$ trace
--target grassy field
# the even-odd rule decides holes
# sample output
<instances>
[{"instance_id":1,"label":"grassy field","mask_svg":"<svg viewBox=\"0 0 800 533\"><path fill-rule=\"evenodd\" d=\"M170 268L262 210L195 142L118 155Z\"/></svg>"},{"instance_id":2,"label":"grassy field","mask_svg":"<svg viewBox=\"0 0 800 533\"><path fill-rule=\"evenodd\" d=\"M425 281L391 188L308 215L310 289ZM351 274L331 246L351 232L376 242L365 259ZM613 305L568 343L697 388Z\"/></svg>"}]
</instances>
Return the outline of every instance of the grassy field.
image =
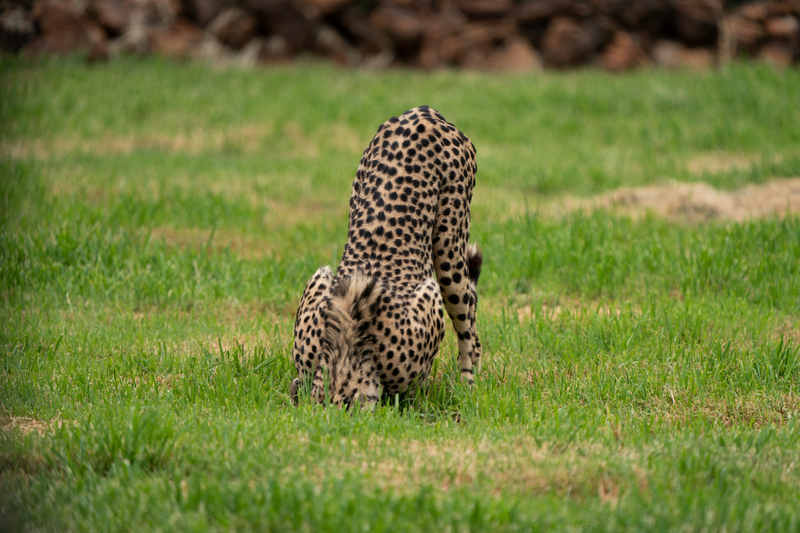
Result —
<instances>
[{"instance_id":1,"label":"grassy field","mask_svg":"<svg viewBox=\"0 0 800 533\"><path fill-rule=\"evenodd\" d=\"M352 72L313 63L255 71L132 59L92 67L76 61L31 64L3 58L0 69L0 530L121 531L800 531L800 217L695 224L605 210L560 212L545 209L567 196L587 197L622 186L702 180L725 190L778 177L800 176L800 72L742 65L711 73L646 71L616 76L596 71L509 76L453 72ZM486 359L472 391L458 383L454 334L449 330L427 392L385 402L372 413L291 405L286 394L295 371L289 358L293 314L307 278L322 264L337 263L346 237L348 191L362 151L383 120L426 102L471 137L478 150L478 183L473 204L473 237L485 250L478 323Z\"/></svg>"}]
</instances>

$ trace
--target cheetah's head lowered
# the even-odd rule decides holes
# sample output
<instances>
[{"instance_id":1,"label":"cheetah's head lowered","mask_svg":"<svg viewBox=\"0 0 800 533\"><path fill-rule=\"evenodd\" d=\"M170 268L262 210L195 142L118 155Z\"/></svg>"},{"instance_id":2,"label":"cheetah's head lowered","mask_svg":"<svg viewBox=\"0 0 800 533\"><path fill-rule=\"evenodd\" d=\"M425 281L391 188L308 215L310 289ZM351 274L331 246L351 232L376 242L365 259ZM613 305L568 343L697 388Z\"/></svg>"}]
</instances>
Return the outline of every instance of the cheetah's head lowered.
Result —
<instances>
[{"instance_id":1,"label":"cheetah's head lowered","mask_svg":"<svg viewBox=\"0 0 800 533\"><path fill-rule=\"evenodd\" d=\"M327 372L329 400L335 405L348 407L358 402L365 404L373 404L380 399L380 384L376 374L373 354L376 342L373 334L369 332L369 327L378 309L383 292L383 288L375 278L367 276L359 271L351 276L343 276L336 280L325 313L325 331L322 339L324 367ZM316 397L325 402L324 391Z\"/></svg>"}]
</instances>

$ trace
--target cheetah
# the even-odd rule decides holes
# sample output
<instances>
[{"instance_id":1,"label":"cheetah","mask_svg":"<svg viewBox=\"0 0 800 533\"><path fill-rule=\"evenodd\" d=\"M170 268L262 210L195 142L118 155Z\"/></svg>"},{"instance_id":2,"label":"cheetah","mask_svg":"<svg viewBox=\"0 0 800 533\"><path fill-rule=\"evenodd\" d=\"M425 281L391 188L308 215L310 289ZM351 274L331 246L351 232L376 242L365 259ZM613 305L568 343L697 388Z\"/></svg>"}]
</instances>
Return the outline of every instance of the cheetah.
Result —
<instances>
[{"instance_id":1,"label":"cheetah","mask_svg":"<svg viewBox=\"0 0 800 533\"><path fill-rule=\"evenodd\" d=\"M301 379L311 378L311 399L346 407L358 402L366 406L427 381L445 331L443 305L448 312L458 338L458 359L463 380L472 386L482 351L476 328L477 285L483 257L476 245L469 245L470 207L477 169L474 146L467 137L432 108L421 105L383 123L364 152L352 186L347 242L335 277L328 265L319 269L307 283L297 311L292 354L299 376L293 380L289 394L296 404Z\"/></svg>"}]
</instances>

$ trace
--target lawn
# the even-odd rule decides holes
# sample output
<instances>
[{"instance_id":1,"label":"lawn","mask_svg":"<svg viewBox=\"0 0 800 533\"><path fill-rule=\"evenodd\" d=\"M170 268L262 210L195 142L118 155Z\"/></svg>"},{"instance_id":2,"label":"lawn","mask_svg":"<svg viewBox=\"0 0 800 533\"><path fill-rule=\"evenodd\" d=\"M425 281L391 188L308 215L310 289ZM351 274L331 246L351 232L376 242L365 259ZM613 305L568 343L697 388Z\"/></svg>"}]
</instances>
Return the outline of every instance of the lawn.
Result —
<instances>
[{"instance_id":1,"label":"lawn","mask_svg":"<svg viewBox=\"0 0 800 533\"><path fill-rule=\"evenodd\" d=\"M702 181L724 190L800 175L800 71L739 64L717 72L644 70L616 76L593 70L516 76L462 72L350 71L312 62L255 70L131 58L94 66L75 60L30 62L2 57L0 72L0 530L17 531L703 531L800 531L800 215L733 221L714 216L701 223L615 209L569 209L566 199L594 197L620 187ZM425 102L470 136L478 151L471 236L485 251L478 317L485 358L473 389L459 383L455 335L450 328L426 391L385 400L372 413L290 403L287 389L296 372L290 358L294 312L306 281L320 265L337 263L346 237L349 188L363 150L382 121Z\"/></svg>"}]
</instances>

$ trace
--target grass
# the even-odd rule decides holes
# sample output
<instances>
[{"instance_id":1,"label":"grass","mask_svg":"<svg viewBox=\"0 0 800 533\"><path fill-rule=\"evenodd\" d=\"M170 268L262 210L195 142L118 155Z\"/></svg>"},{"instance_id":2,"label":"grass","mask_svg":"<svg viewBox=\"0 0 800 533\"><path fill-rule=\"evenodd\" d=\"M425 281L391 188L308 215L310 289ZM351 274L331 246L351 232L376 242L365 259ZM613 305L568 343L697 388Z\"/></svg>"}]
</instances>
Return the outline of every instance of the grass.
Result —
<instances>
[{"instance_id":1,"label":"grass","mask_svg":"<svg viewBox=\"0 0 800 533\"><path fill-rule=\"evenodd\" d=\"M800 175L798 73L746 64L711 73L644 71L615 77L592 70L531 76L503 76L453 72L352 72L312 63L254 71L135 59L91 66L72 61L30 63L4 58L0 64L0 306L0 530L375 531L685 530L800 531L800 425L800 217L694 225L600 210L551 216L541 209L566 195L587 196L620 186L702 180L723 188ZM286 395L295 370L289 358L293 314L306 279L322 264L336 263L345 241L349 187L361 153L380 122L417 104L430 103L468 134L478 148L479 179L473 204L473 237L485 250L478 325L487 357L472 391L458 382L454 335L448 334L427 391L387 401L371 413L350 413L303 404L292 408Z\"/></svg>"}]
</instances>

